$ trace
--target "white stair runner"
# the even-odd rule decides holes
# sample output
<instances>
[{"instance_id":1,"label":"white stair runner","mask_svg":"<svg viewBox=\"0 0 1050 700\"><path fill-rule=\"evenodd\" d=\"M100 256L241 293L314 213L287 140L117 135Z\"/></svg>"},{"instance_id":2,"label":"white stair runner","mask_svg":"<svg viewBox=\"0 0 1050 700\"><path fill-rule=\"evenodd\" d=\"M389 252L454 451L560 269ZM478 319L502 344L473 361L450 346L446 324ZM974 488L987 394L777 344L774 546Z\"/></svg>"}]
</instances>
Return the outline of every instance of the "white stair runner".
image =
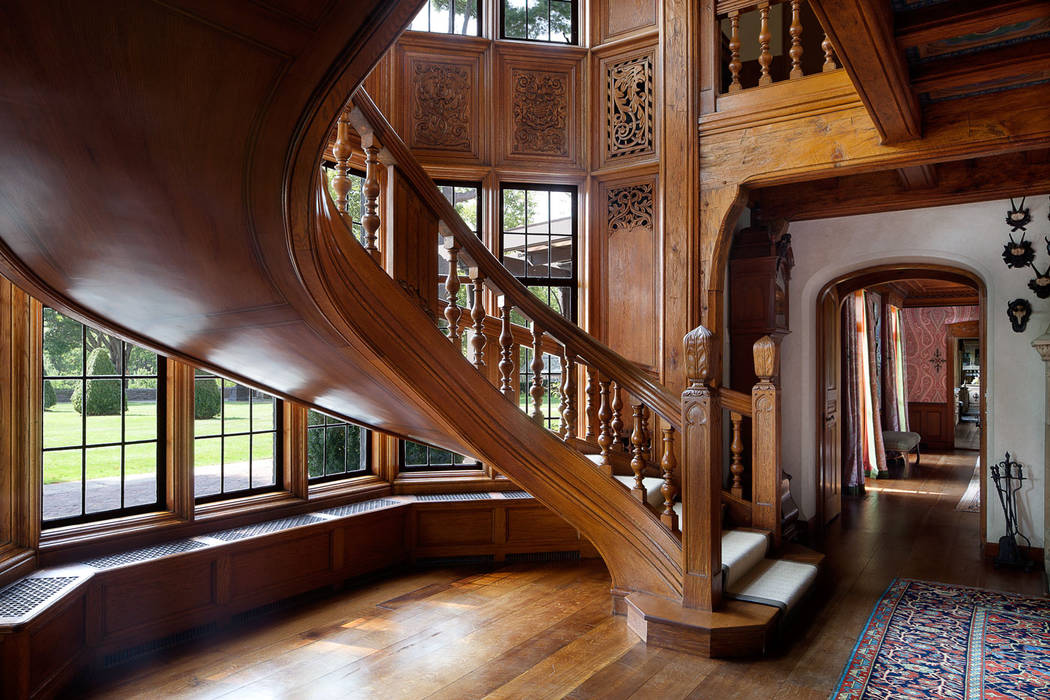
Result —
<instances>
[{"instance_id":1,"label":"white stair runner","mask_svg":"<svg viewBox=\"0 0 1050 700\"><path fill-rule=\"evenodd\" d=\"M723 590L725 597L778 607L786 611L794 607L816 579L818 568L814 565L784 560L765 558L769 548L769 538L765 533L740 530L726 530L722 536ZM664 480L654 477L644 477L643 482L648 503L659 513L663 508L663 497L660 490ZM635 481L633 476L615 475L615 479L629 489L633 488ZM678 500L673 507L682 522L683 504ZM596 464L600 462L600 455L587 455Z\"/></svg>"}]
</instances>

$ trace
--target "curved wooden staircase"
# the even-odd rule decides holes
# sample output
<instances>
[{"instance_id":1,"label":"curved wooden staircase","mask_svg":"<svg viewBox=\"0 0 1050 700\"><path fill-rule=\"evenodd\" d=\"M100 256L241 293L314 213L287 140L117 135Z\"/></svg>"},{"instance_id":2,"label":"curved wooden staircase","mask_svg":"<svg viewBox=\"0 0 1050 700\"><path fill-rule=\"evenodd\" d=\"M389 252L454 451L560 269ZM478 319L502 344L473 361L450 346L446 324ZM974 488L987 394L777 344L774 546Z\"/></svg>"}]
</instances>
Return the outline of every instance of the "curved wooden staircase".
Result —
<instances>
[{"instance_id":1,"label":"curved wooden staircase","mask_svg":"<svg viewBox=\"0 0 1050 700\"><path fill-rule=\"evenodd\" d=\"M753 654L764 650L779 616L811 585L819 555L801 553L794 568L766 557L782 548L779 394L771 379L778 349L768 338L756 345L757 384L751 396L718 388L705 360L717 338L700 327L684 338L690 386L680 398L540 302L472 234L359 85L417 10L422 0L337 2L320 12L305 4L293 12L186 1L164 4L107 2L89 9L39 1L15 8L3 36L11 91L0 115L0 133L16 135L8 155L19 167L0 176L0 270L26 290L62 311L159 351L384 431L483 458L577 528L595 545L611 571L615 607L648 642L713 655ZM722 411L753 420L752 498L735 486L722 491ZM350 163L366 165L364 245L354 238L319 166L327 148L336 160L334 189L345 194ZM551 355L562 368L559 431L545 429L543 372ZM462 267L474 292L469 310L458 306L459 274L446 276L449 305L436 301L438 239L453 271ZM531 412L519 409L516 377L522 350L531 353ZM772 606L769 581L787 576L794 587ZM385 180L386 216L377 208L381 179ZM46 55L31 50L34 41L59 47ZM39 27L37 35L16 35L14 27ZM723 531L723 520L756 530ZM215 80L218 66L225 66L230 78ZM734 477L745 470L734 451ZM62 13L61 28L47 20Z\"/></svg>"}]
</instances>

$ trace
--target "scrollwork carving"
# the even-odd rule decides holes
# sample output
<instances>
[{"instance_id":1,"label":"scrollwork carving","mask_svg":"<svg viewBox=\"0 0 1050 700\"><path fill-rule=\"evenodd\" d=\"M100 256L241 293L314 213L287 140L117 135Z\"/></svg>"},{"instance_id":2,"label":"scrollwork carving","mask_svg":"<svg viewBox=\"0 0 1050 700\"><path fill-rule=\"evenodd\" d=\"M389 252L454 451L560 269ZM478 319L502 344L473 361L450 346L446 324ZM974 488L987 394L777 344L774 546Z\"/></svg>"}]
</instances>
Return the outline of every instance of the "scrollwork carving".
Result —
<instances>
[{"instance_id":1,"label":"scrollwork carving","mask_svg":"<svg viewBox=\"0 0 1050 700\"><path fill-rule=\"evenodd\" d=\"M654 153L653 135L654 131L653 61L651 56L645 55L608 65L606 105L607 111L606 157L610 160L630 156Z\"/></svg>"},{"instance_id":2,"label":"scrollwork carving","mask_svg":"<svg viewBox=\"0 0 1050 700\"><path fill-rule=\"evenodd\" d=\"M568 79L564 73L520 70L514 70L512 74L513 86L513 152L518 153L554 155L561 156L568 155Z\"/></svg>"},{"instance_id":3,"label":"scrollwork carving","mask_svg":"<svg viewBox=\"0 0 1050 700\"><path fill-rule=\"evenodd\" d=\"M608 189L608 228L610 233L639 227L653 229L653 187L652 183L642 184Z\"/></svg>"},{"instance_id":4,"label":"scrollwork carving","mask_svg":"<svg viewBox=\"0 0 1050 700\"><path fill-rule=\"evenodd\" d=\"M414 65L412 76L412 129L414 145L453 150L469 150L471 146L471 123L470 96L473 89L471 71L465 66L452 63L429 63L419 62Z\"/></svg>"}]
</instances>

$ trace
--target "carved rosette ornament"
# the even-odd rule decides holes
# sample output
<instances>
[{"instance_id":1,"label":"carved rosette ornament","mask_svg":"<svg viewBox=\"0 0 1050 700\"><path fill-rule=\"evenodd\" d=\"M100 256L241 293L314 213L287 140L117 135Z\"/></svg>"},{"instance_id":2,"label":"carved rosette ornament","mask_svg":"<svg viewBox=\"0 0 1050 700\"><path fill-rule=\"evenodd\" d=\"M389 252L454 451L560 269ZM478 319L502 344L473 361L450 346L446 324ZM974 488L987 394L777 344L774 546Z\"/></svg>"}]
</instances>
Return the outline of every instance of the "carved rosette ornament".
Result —
<instances>
[{"instance_id":1,"label":"carved rosette ornament","mask_svg":"<svg viewBox=\"0 0 1050 700\"><path fill-rule=\"evenodd\" d=\"M690 385L705 385L710 378L709 360L714 341L713 334L703 326L698 326L683 337L686 377Z\"/></svg>"},{"instance_id":2,"label":"carved rosette ornament","mask_svg":"<svg viewBox=\"0 0 1050 700\"><path fill-rule=\"evenodd\" d=\"M607 160L654 153L654 127L653 62L651 56L645 55L609 65L607 73L606 97L607 127L605 150Z\"/></svg>"},{"instance_id":3,"label":"carved rosette ornament","mask_svg":"<svg viewBox=\"0 0 1050 700\"><path fill-rule=\"evenodd\" d=\"M513 153L563 156L568 155L568 99L567 76L562 73L518 70L512 72L513 90Z\"/></svg>"},{"instance_id":4,"label":"carved rosette ornament","mask_svg":"<svg viewBox=\"0 0 1050 700\"><path fill-rule=\"evenodd\" d=\"M638 228L653 229L653 210L654 206L653 185L648 183L608 189L608 229L610 234L622 230L627 230Z\"/></svg>"},{"instance_id":5,"label":"carved rosette ornament","mask_svg":"<svg viewBox=\"0 0 1050 700\"><path fill-rule=\"evenodd\" d=\"M414 145L451 150L469 150L471 128L470 97L473 88L470 70L463 65L447 63L415 63L412 77L412 132Z\"/></svg>"}]
</instances>

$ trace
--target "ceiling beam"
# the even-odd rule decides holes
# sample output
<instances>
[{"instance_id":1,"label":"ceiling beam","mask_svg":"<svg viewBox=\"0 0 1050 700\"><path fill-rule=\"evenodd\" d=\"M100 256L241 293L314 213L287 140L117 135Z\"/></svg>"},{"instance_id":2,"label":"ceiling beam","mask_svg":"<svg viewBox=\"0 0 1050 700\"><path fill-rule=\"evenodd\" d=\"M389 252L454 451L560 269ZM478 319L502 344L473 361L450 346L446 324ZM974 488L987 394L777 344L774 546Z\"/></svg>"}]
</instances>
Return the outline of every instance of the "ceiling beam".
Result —
<instances>
[{"instance_id":1,"label":"ceiling beam","mask_svg":"<svg viewBox=\"0 0 1050 700\"><path fill-rule=\"evenodd\" d=\"M897 170L891 170L777 186L754 190L751 195L752 202L762 208L764 216L782 218L791 221L817 219L1003 199L1050 192L1050 162L1030 162L1025 153L1019 152L974 160L956 161L937 164L937 184L932 188L908 189Z\"/></svg>"},{"instance_id":2,"label":"ceiling beam","mask_svg":"<svg viewBox=\"0 0 1050 700\"><path fill-rule=\"evenodd\" d=\"M1050 0L954 0L919 9L898 13L896 19L896 39L902 49L914 47L967 34L987 32L996 28L1050 16Z\"/></svg>"},{"instance_id":3,"label":"ceiling beam","mask_svg":"<svg viewBox=\"0 0 1050 700\"><path fill-rule=\"evenodd\" d=\"M1018 76L1043 73L1050 70L1050 38L1028 41L970 54L931 60L916 66L912 74L912 83L915 93L920 94L935 89L949 89L982 83L989 83Z\"/></svg>"},{"instance_id":4,"label":"ceiling beam","mask_svg":"<svg viewBox=\"0 0 1050 700\"><path fill-rule=\"evenodd\" d=\"M922 124L919 103L911 87L903 53L897 45L893 27L894 18L889 3L882 0L811 0L811 6L832 42L837 56L849 75L877 129L885 145L921 137Z\"/></svg>"},{"instance_id":5,"label":"ceiling beam","mask_svg":"<svg viewBox=\"0 0 1050 700\"><path fill-rule=\"evenodd\" d=\"M901 182L906 190L929 189L935 187L938 182L936 164L925 164L900 168L897 172Z\"/></svg>"}]
</instances>

